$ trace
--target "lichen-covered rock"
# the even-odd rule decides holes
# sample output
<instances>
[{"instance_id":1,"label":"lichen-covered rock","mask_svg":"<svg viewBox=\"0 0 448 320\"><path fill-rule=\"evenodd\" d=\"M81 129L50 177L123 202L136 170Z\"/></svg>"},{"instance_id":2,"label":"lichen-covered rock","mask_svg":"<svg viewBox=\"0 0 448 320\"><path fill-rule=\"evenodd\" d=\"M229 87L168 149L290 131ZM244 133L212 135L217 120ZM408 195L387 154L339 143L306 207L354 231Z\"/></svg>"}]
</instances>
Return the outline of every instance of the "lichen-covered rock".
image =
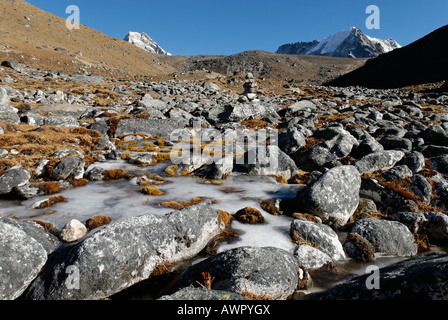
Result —
<instances>
[{"instance_id":1,"label":"lichen-covered rock","mask_svg":"<svg viewBox=\"0 0 448 320\"><path fill-rule=\"evenodd\" d=\"M318 180L308 187L302 192L297 195L298 207L303 209L312 214L319 216L324 223L335 224L344 224L348 221L355 211L359 203L359 192L361 184L360 174L354 166L340 166L331 169L327 172L320 176Z\"/></svg>"},{"instance_id":2,"label":"lichen-covered rock","mask_svg":"<svg viewBox=\"0 0 448 320\"><path fill-rule=\"evenodd\" d=\"M183 129L187 123L185 121L181 121L173 119L122 119L118 124L116 130L116 134L117 136L121 135L143 133L151 136L168 137L176 130Z\"/></svg>"},{"instance_id":3,"label":"lichen-covered rock","mask_svg":"<svg viewBox=\"0 0 448 320\"><path fill-rule=\"evenodd\" d=\"M294 256L297 260L299 265L301 265L307 269L317 269L323 266L327 263L334 261L327 254L316 248L306 244L300 244L294 251Z\"/></svg>"},{"instance_id":4,"label":"lichen-covered rock","mask_svg":"<svg viewBox=\"0 0 448 320\"><path fill-rule=\"evenodd\" d=\"M421 231L427 234L429 239L430 243L440 245L444 245L448 244L448 215L438 212L424 212L425 220L421 225Z\"/></svg>"},{"instance_id":5,"label":"lichen-covered rock","mask_svg":"<svg viewBox=\"0 0 448 320\"><path fill-rule=\"evenodd\" d=\"M66 158L65 158L58 163L54 168L52 174L52 178L56 180L65 180L71 176L76 179L77 178L82 178L84 174L84 166L85 164L83 160L76 156L71 156Z\"/></svg>"},{"instance_id":6,"label":"lichen-covered rock","mask_svg":"<svg viewBox=\"0 0 448 320\"><path fill-rule=\"evenodd\" d=\"M0 222L0 300L13 300L19 297L40 272L47 260L47 252L41 244L23 231L11 224Z\"/></svg>"},{"instance_id":7,"label":"lichen-covered rock","mask_svg":"<svg viewBox=\"0 0 448 320\"><path fill-rule=\"evenodd\" d=\"M278 145L281 150L287 154L291 154L296 152L300 149L304 147L306 144L305 138L303 134L302 133L298 131L298 129L294 127L290 129L285 132L280 133L278 137Z\"/></svg>"},{"instance_id":8,"label":"lichen-covered rock","mask_svg":"<svg viewBox=\"0 0 448 320\"><path fill-rule=\"evenodd\" d=\"M448 299L448 254L444 253L430 253L417 256L380 269L378 271L379 279L378 277L379 288L377 289L366 284L372 284L374 275L371 272L338 285L328 291L307 295L310 300L399 300L444 300Z\"/></svg>"},{"instance_id":9,"label":"lichen-covered rock","mask_svg":"<svg viewBox=\"0 0 448 320\"><path fill-rule=\"evenodd\" d=\"M229 301L238 300L248 300L239 294L232 292L221 290L209 290L201 288L194 288L188 287L180 290L170 295L162 296L159 300L191 300L195 301L218 300L231 300Z\"/></svg>"},{"instance_id":10,"label":"lichen-covered rock","mask_svg":"<svg viewBox=\"0 0 448 320\"><path fill-rule=\"evenodd\" d=\"M280 176L288 180L299 172L298 168L292 159L278 147L274 145L270 145L268 146L258 146L247 151L242 158L237 158L236 161L235 170L242 172L245 172L250 175Z\"/></svg>"},{"instance_id":11,"label":"lichen-covered rock","mask_svg":"<svg viewBox=\"0 0 448 320\"><path fill-rule=\"evenodd\" d=\"M299 150L293 154L291 156L298 168L303 170L309 172L316 170L322 170L322 168L331 168L342 165L339 161L337 156L328 149L319 145L320 144L316 144L308 149L304 150Z\"/></svg>"},{"instance_id":12,"label":"lichen-covered rock","mask_svg":"<svg viewBox=\"0 0 448 320\"><path fill-rule=\"evenodd\" d=\"M298 218L291 223L290 232L291 237L295 242L309 244L313 245L326 254L333 260L338 260L345 259L345 253L336 233L329 225L315 223L302 218Z\"/></svg>"},{"instance_id":13,"label":"lichen-covered rock","mask_svg":"<svg viewBox=\"0 0 448 320\"><path fill-rule=\"evenodd\" d=\"M379 170L387 170L392 168L398 162L404 157L404 152L399 150L385 150L371 153L363 157L355 162L354 164L360 173L366 173L373 172Z\"/></svg>"},{"instance_id":14,"label":"lichen-covered rock","mask_svg":"<svg viewBox=\"0 0 448 320\"><path fill-rule=\"evenodd\" d=\"M15 166L6 171L0 178L0 194L7 194L11 192L14 187L22 186L29 182L31 175L28 170L24 167L20 166Z\"/></svg>"},{"instance_id":15,"label":"lichen-covered rock","mask_svg":"<svg viewBox=\"0 0 448 320\"><path fill-rule=\"evenodd\" d=\"M17 113L18 113L18 109L11 106L7 104L0 103L0 120L3 121L12 123L16 123L16 124L20 122L20 119Z\"/></svg>"},{"instance_id":16,"label":"lichen-covered rock","mask_svg":"<svg viewBox=\"0 0 448 320\"><path fill-rule=\"evenodd\" d=\"M78 300L85 299L100 299L105 298L149 277L157 267L178 262L196 255L216 236L224 229L225 225L219 211L215 210L206 203L202 203L163 215L155 214L149 214L116 221L89 235L81 242L73 246L63 248L47 265L45 269L33 283L28 293L28 298L37 300L72 299ZM76 280L67 286L65 282ZM72 279L74 273L77 279Z\"/></svg>"},{"instance_id":17,"label":"lichen-covered rock","mask_svg":"<svg viewBox=\"0 0 448 320\"><path fill-rule=\"evenodd\" d=\"M417 245L413 236L409 229L403 224L397 221L390 221L373 218L364 218L355 222L352 229L352 233L359 235L365 239L374 247L376 252L386 254L393 254L399 256L403 256L405 257L417 255Z\"/></svg>"},{"instance_id":18,"label":"lichen-covered rock","mask_svg":"<svg viewBox=\"0 0 448 320\"><path fill-rule=\"evenodd\" d=\"M229 250L207 259L192 266L183 272L174 286L176 288L192 286L197 286L204 281L202 273L207 271L214 279L211 285L211 289L228 291L237 293L246 297L282 300L288 298L294 291L298 283L300 269L294 257L289 253L281 249L272 247L240 247L235 249Z\"/></svg>"},{"instance_id":19,"label":"lichen-covered rock","mask_svg":"<svg viewBox=\"0 0 448 320\"><path fill-rule=\"evenodd\" d=\"M29 236L34 239L43 246L49 256L52 252L56 249L60 243L56 236L48 232L41 226L33 221L25 220L18 220L10 217L2 216L0 219L0 223L8 224L13 226L25 232Z\"/></svg>"}]
</instances>

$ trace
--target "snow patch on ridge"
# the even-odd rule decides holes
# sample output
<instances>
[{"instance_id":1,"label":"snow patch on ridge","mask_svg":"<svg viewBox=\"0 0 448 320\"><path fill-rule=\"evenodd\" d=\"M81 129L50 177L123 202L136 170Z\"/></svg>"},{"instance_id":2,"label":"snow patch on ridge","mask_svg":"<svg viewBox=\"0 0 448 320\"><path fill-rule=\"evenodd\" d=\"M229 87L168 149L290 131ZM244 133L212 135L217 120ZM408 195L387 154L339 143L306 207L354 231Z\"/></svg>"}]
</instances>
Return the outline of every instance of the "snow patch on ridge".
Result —
<instances>
[{"instance_id":1,"label":"snow patch on ridge","mask_svg":"<svg viewBox=\"0 0 448 320\"><path fill-rule=\"evenodd\" d=\"M167 52L154 41L149 35L144 32L140 33L138 32L134 32L130 31L126 37L123 39L128 42L129 42L146 51L153 54L167 55L171 56L171 53Z\"/></svg>"}]
</instances>

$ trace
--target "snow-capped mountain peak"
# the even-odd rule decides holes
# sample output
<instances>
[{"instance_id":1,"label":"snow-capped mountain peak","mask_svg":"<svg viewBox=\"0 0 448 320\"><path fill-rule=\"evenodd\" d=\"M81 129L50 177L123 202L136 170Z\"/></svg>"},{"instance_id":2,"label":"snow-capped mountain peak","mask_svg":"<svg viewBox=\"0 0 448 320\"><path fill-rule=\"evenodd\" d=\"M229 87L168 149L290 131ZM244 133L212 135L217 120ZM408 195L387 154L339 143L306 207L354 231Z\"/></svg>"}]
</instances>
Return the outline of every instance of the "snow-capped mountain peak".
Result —
<instances>
[{"instance_id":1,"label":"snow-capped mountain peak","mask_svg":"<svg viewBox=\"0 0 448 320\"><path fill-rule=\"evenodd\" d=\"M359 29L355 27L351 27L350 29L340 31L320 41L306 42L301 42L283 45L278 48L277 53L288 54L320 55L324 56L343 57L366 58L375 57L381 54L389 52L401 47L394 39L383 40L367 36Z\"/></svg>"},{"instance_id":2,"label":"snow-capped mountain peak","mask_svg":"<svg viewBox=\"0 0 448 320\"><path fill-rule=\"evenodd\" d=\"M398 48L401 48L401 46L398 42L393 39L382 40L377 38L370 37L366 35L367 38L374 43L380 45L385 53L386 53Z\"/></svg>"},{"instance_id":3,"label":"snow-capped mountain peak","mask_svg":"<svg viewBox=\"0 0 448 320\"><path fill-rule=\"evenodd\" d=\"M133 44L150 53L154 54L167 55L171 55L171 54L167 52L154 41L149 35L144 32L140 33L138 32L134 32L130 31L126 37L125 36L124 40Z\"/></svg>"}]
</instances>

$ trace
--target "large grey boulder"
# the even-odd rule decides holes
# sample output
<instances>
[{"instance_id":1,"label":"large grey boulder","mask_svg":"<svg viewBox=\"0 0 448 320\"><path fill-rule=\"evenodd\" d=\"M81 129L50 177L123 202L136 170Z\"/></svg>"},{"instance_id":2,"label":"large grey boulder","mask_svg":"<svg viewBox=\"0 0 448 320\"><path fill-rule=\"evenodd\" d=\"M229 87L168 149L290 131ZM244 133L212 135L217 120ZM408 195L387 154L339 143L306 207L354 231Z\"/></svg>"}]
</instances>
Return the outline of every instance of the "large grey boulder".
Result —
<instances>
[{"instance_id":1,"label":"large grey boulder","mask_svg":"<svg viewBox=\"0 0 448 320\"><path fill-rule=\"evenodd\" d=\"M91 74L87 75L81 74L72 74L71 77L72 81L78 81L84 84L90 84L88 83L99 84L104 83L104 79L101 75L97 74Z\"/></svg>"},{"instance_id":2,"label":"large grey boulder","mask_svg":"<svg viewBox=\"0 0 448 320\"><path fill-rule=\"evenodd\" d=\"M253 101L249 103L231 103L225 105L213 106L203 111L203 115L207 120L212 123L235 122L239 122L244 120L253 119L259 119L267 117L280 118L277 112L281 109L276 105L262 102L258 101Z\"/></svg>"},{"instance_id":3,"label":"large grey boulder","mask_svg":"<svg viewBox=\"0 0 448 320\"><path fill-rule=\"evenodd\" d=\"M149 214L116 221L89 235L81 242L73 246L63 248L47 265L45 269L32 285L28 295L30 299L44 300L67 299L81 300L86 299L101 299L106 298L138 282L149 278L156 268L168 264L172 264L195 256L216 236L223 230L225 226L220 213L207 204L203 203L163 215L157 214Z\"/></svg>"},{"instance_id":4,"label":"large grey boulder","mask_svg":"<svg viewBox=\"0 0 448 320\"><path fill-rule=\"evenodd\" d=\"M354 213L359 203L359 192L361 184L360 172L353 166L339 166L331 169L318 178L318 180L308 187L302 192L298 194L296 198L298 207L312 214L319 216L324 223L335 224L345 224Z\"/></svg>"},{"instance_id":5,"label":"large grey boulder","mask_svg":"<svg viewBox=\"0 0 448 320\"><path fill-rule=\"evenodd\" d=\"M138 134L138 133L145 134L152 136L157 136L167 138L176 130L183 129L188 122L179 120L167 119L122 119L118 124L116 130L116 134L117 136L121 135Z\"/></svg>"},{"instance_id":6,"label":"large grey boulder","mask_svg":"<svg viewBox=\"0 0 448 320\"><path fill-rule=\"evenodd\" d=\"M438 212L424 212L425 220L421 227L421 231L427 234L430 242L431 243L439 245L444 245L448 244L448 215Z\"/></svg>"},{"instance_id":7,"label":"large grey boulder","mask_svg":"<svg viewBox=\"0 0 448 320\"><path fill-rule=\"evenodd\" d=\"M14 187L19 187L24 185L28 183L31 176L29 172L25 167L21 166L15 166L7 170L7 172L3 174L0 178L0 194L7 194L11 192Z\"/></svg>"},{"instance_id":8,"label":"large grey boulder","mask_svg":"<svg viewBox=\"0 0 448 320\"><path fill-rule=\"evenodd\" d=\"M84 174L84 168L85 162L76 156L71 156L66 158L65 158L58 163L54 168L52 174L52 178L56 180L64 180L72 176L76 178L82 178Z\"/></svg>"},{"instance_id":9,"label":"large grey boulder","mask_svg":"<svg viewBox=\"0 0 448 320\"><path fill-rule=\"evenodd\" d=\"M18 109L11 106L7 104L0 103L0 120L3 121L17 124L18 123L20 122L20 119L18 115Z\"/></svg>"},{"instance_id":10,"label":"large grey boulder","mask_svg":"<svg viewBox=\"0 0 448 320\"><path fill-rule=\"evenodd\" d=\"M355 147L352 151L351 155L356 158L361 158L369 154L376 152L380 152L384 150L384 148L376 139L366 132L363 132L363 134L360 138L359 145Z\"/></svg>"},{"instance_id":11,"label":"large grey boulder","mask_svg":"<svg viewBox=\"0 0 448 320\"><path fill-rule=\"evenodd\" d=\"M398 193L390 189L385 187L375 180L370 178L363 178L362 180L360 194L361 195L374 201L379 205L385 208L389 208L396 211L406 211L412 209L418 209L417 205L415 202L404 197Z\"/></svg>"},{"instance_id":12,"label":"large grey boulder","mask_svg":"<svg viewBox=\"0 0 448 320\"><path fill-rule=\"evenodd\" d=\"M297 262L291 254L281 249L272 247L241 247L226 251L207 259L192 266L182 273L174 286L176 288L187 287L191 285L196 286L200 285L196 282L203 283L203 272L208 272L214 279L211 288L215 290L221 290L234 292L243 295L248 295L254 297L282 300L288 298L294 291L298 283L300 269Z\"/></svg>"},{"instance_id":13,"label":"large grey boulder","mask_svg":"<svg viewBox=\"0 0 448 320\"><path fill-rule=\"evenodd\" d=\"M368 154L355 162L354 164L360 173L368 173L380 170L388 170L394 167L396 163L400 161L404 156L404 152L399 150L383 150L385 151L380 151Z\"/></svg>"},{"instance_id":14,"label":"large grey boulder","mask_svg":"<svg viewBox=\"0 0 448 320\"><path fill-rule=\"evenodd\" d=\"M188 287L180 290L170 295L163 296L158 300L190 300L196 301L219 300L227 300L231 301L236 300L248 300L241 295L233 292L221 290L214 290L210 289L210 290L202 288L196 288Z\"/></svg>"},{"instance_id":15,"label":"large grey boulder","mask_svg":"<svg viewBox=\"0 0 448 320\"><path fill-rule=\"evenodd\" d=\"M36 277L44 266L47 260L47 252L41 244L22 230L10 224L6 223L0 221L0 300L13 300L19 297Z\"/></svg>"},{"instance_id":16,"label":"large grey boulder","mask_svg":"<svg viewBox=\"0 0 448 320\"><path fill-rule=\"evenodd\" d=\"M318 249L307 244L300 244L294 251L294 256L297 260L299 265L301 265L307 269L317 269L323 266L327 263L333 261L333 259L325 253Z\"/></svg>"},{"instance_id":17,"label":"large grey boulder","mask_svg":"<svg viewBox=\"0 0 448 320\"><path fill-rule=\"evenodd\" d=\"M308 295L308 298L312 300L418 300L448 300L448 254L444 253L430 253L417 256L377 270L379 278L374 279L375 275L370 273L354 278L327 291ZM375 280L379 287L374 288Z\"/></svg>"},{"instance_id":18,"label":"large grey boulder","mask_svg":"<svg viewBox=\"0 0 448 320\"><path fill-rule=\"evenodd\" d=\"M328 140L327 140L320 145L327 148L334 154L339 158L345 157L351 153L353 149L360 145L357 139L345 130L339 130L342 132Z\"/></svg>"},{"instance_id":19,"label":"large grey boulder","mask_svg":"<svg viewBox=\"0 0 448 320\"><path fill-rule=\"evenodd\" d=\"M440 212L397 212L393 215L393 219L400 222L404 224L414 233L423 234L427 235L428 239L431 244L440 245L444 246L444 245L448 244L448 215Z\"/></svg>"},{"instance_id":20,"label":"large grey boulder","mask_svg":"<svg viewBox=\"0 0 448 320\"><path fill-rule=\"evenodd\" d=\"M408 228L403 224L397 221L390 221L373 218L364 218L355 222L352 229L352 233L359 235L368 241L375 249L376 253L389 254L406 257L417 255L417 246L414 237Z\"/></svg>"},{"instance_id":21,"label":"large grey boulder","mask_svg":"<svg viewBox=\"0 0 448 320\"><path fill-rule=\"evenodd\" d=\"M63 116L49 115L51 116L47 116L43 117L43 125L53 126L60 127L71 127L71 128L75 127L79 127L80 125L76 117L70 116Z\"/></svg>"},{"instance_id":22,"label":"large grey boulder","mask_svg":"<svg viewBox=\"0 0 448 320\"><path fill-rule=\"evenodd\" d=\"M270 145L268 146L259 146L252 148L245 152L243 158L236 158L235 170L244 172L250 175L279 176L289 179L300 172L292 159L278 147L274 145Z\"/></svg>"},{"instance_id":23,"label":"large grey boulder","mask_svg":"<svg viewBox=\"0 0 448 320\"><path fill-rule=\"evenodd\" d=\"M25 220L20 220L14 219L10 217L2 216L0 219L0 223L7 224L19 229L26 233L30 237L34 239L44 247L48 254L50 254L59 246L60 242L56 236L48 232L41 226L33 221Z\"/></svg>"},{"instance_id":24,"label":"large grey boulder","mask_svg":"<svg viewBox=\"0 0 448 320\"><path fill-rule=\"evenodd\" d=\"M345 259L346 257L343 247L337 235L333 229L327 225L315 223L304 219L294 219L290 227L290 234L293 241L300 243L310 244L315 246L324 253L334 260L338 260Z\"/></svg>"},{"instance_id":25,"label":"large grey boulder","mask_svg":"<svg viewBox=\"0 0 448 320\"><path fill-rule=\"evenodd\" d=\"M160 111L165 111L168 107L167 103L163 101L158 99L154 99L150 94L145 94L142 98L142 99L138 101L136 105L139 107L154 109Z\"/></svg>"},{"instance_id":26,"label":"large grey boulder","mask_svg":"<svg viewBox=\"0 0 448 320\"><path fill-rule=\"evenodd\" d=\"M306 150L301 149L291 155L291 157L299 168L305 171L309 172L317 170L321 171L324 168L331 168L342 165L339 161L337 156L328 149L318 144L317 144Z\"/></svg>"},{"instance_id":27,"label":"large grey boulder","mask_svg":"<svg viewBox=\"0 0 448 320\"><path fill-rule=\"evenodd\" d=\"M304 147L306 144L305 137L296 127L290 129L285 132L281 132L278 137L278 144L279 148L287 154L291 154L296 152L300 149Z\"/></svg>"}]
</instances>

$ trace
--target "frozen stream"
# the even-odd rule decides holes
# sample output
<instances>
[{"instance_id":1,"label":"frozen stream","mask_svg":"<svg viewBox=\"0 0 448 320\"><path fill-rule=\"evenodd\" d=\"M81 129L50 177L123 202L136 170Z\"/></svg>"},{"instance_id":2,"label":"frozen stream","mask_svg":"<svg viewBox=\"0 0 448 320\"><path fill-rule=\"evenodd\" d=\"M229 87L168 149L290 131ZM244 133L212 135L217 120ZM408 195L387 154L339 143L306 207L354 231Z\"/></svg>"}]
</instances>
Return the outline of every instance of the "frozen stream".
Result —
<instances>
[{"instance_id":1,"label":"frozen stream","mask_svg":"<svg viewBox=\"0 0 448 320\"><path fill-rule=\"evenodd\" d=\"M233 174L220 184L206 184L203 179L194 176L165 178L165 183L156 186L166 194L158 196L150 196L141 194L139 185L132 184L129 180L90 182L85 186L66 190L59 193L69 200L44 209L32 209L33 204L41 200L47 199L52 196L43 196L21 202L0 200L0 214L17 217L23 219L38 220L53 224L57 229L61 229L68 221L74 218L84 223L88 219L97 215L109 216L114 221L148 213L161 214L173 211L173 209L160 206L160 203L167 201L189 201L196 197L205 197L213 201L212 206L217 209L223 210L233 214L238 210L248 206L256 208L261 212L266 220L266 224L246 225L234 220L231 227L239 233L238 238L228 242L221 243L217 249L218 252L242 246L253 246L257 247L272 246L284 249L292 253L297 245L292 242L289 233L292 218L288 216L274 216L261 209L259 201L269 199L273 200L280 199L294 198L303 185L279 184L274 178L258 176L249 176L242 174ZM349 277L366 273L367 266L371 264L357 263L348 259L337 263L338 272L320 272L318 277L313 279L313 287L309 290L314 292L329 288L335 284ZM149 173L162 174L167 164L145 167L138 167L119 160L94 164L107 169L123 169L130 173ZM403 260L402 257L379 257L373 264L382 267Z\"/></svg>"},{"instance_id":2,"label":"frozen stream","mask_svg":"<svg viewBox=\"0 0 448 320\"><path fill-rule=\"evenodd\" d=\"M267 223L260 225L247 225L234 221L232 227L241 231L240 241L230 244L223 244L219 249L220 251L243 245L260 246L275 246L290 251L295 247L289 236L289 229L292 218L284 216L274 216L263 211L259 204L259 200L268 199L279 199L295 197L297 192L302 186L277 183L274 178L242 175L232 175L220 185L208 184L201 178L192 176L164 178L166 182L156 186L166 194L158 196L148 196L139 192L140 186L131 184L129 180L90 182L85 186L66 190L57 195L62 195L68 200L48 208L40 209L31 208L35 203L53 196L42 196L19 203L15 201L0 201L0 212L4 215L14 216L25 219L38 220L52 224L60 230L70 219L77 219L83 223L88 219L97 215L103 215L111 217L113 221L149 213L163 214L174 210L159 205L167 201L190 201L196 197L205 197L213 201L212 207L232 213L247 206L257 208L264 216ZM124 161L119 160L96 164L106 169L124 169L128 172L141 173L149 172L159 174L164 171L166 164L149 167L139 167L131 165Z\"/></svg>"}]
</instances>

